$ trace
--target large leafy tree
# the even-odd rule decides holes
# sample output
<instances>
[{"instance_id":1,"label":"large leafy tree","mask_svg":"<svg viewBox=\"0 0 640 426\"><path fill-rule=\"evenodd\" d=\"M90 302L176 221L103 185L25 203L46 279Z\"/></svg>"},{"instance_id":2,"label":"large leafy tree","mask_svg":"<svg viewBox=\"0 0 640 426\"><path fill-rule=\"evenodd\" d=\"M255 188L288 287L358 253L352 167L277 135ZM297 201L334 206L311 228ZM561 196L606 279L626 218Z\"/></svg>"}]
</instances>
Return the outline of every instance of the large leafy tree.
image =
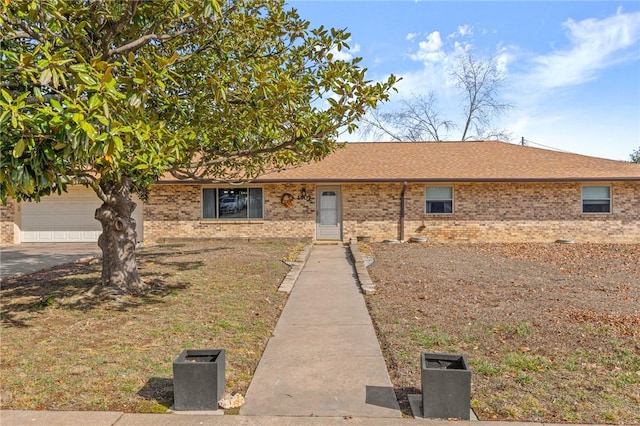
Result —
<instances>
[{"instance_id":1,"label":"large leafy tree","mask_svg":"<svg viewBox=\"0 0 640 426\"><path fill-rule=\"evenodd\" d=\"M137 192L142 198L162 174L172 173L175 177L224 181L247 181L266 171L288 167L324 157L335 149L339 131L354 131L356 121L387 96L395 77L381 83L368 82L357 58L350 61L336 60L332 52L347 48L347 31L321 28L314 29L292 9L286 9L283 0L198 0L105 2L93 0L44 0L0 3L0 198L38 201L43 195L64 191L69 183L91 186L103 203L95 215L104 228L98 243L103 253L102 284L126 293L145 290L135 262L135 223L130 214L136 207L130 195Z\"/></svg>"}]
</instances>

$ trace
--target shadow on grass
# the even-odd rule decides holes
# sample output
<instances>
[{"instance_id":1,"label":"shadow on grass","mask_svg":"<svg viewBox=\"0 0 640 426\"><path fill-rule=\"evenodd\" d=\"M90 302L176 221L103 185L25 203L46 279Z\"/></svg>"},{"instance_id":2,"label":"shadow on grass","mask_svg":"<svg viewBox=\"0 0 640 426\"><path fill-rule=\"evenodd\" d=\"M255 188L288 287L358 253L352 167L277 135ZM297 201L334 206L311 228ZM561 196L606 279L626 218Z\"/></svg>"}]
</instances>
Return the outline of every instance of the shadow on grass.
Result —
<instances>
[{"instance_id":1,"label":"shadow on grass","mask_svg":"<svg viewBox=\"0 0 640 426\"><path fill-rule=\"evenodd\" d=\"M158 262L162 264L169 264L173 262L160 261L158 260L164 258L168 259L177 258L184 256L202 255L211 252L234 250L235 248L231 246L208 247L204 249L200 247L196 249L188 248L190 244L165 244L161 246L151 247L147 248L143 247L136 253L137 258L152 262Z\"/></svg>"},{"instance_id":2,"label":"shadow on grass","mask_svg":"<svg viewBox=\"0 0 640 426\"><path fill-rule=\"evenodd\" d=\"M136 252L137 264L141 278L149 285L149 290L141 294L121 296L112 294L101 286L101 262L81 263L68 263L26 275L3 279L0 291L1 304L0 313L0 324L16 327L28 327L28 314L41 312L54 306L58 308L82 311L88 311L95 308L102 307L123 311L146 305L163 303L163 298L186 288L190 285L185 282L171 282L178 272L198 271L206 266L207 258L223 257L225 252L233 251L237 248L228 244L216 245L212 241L211 246L195 245L189 241L138 248Z\"/></svg>"},{"instance_id":3,"label":"shadow on grass","mask_svg":"<svg viewBox=\"0 0 640 426\"><path fill-rule=\"evenodd\" d=\"M194 249L188 248L189 244L175 244L166 244L159 247L144 248L140 249L136 255L138 260L138 265L142 277L152 275L157 276L158 274L154 272L146 272L156 265L167 267L177 271L184 271L200 269L205 266L205 262L201 260L180 260L184 257L201 256L208 254L206 253L234 250L234 247L228 246L202 248ZM163 277L170 276L166 272Z\"/></svg>"},{"instance_id":4,"label":"shadow on grass","mask_svg":"<svg viewBox=\"0 0 640 426\"><path fill-rule=\"evenodd\" d=\"M172 262L168 262L158 262L158 264L169 267L173 268L178 271L184 271L198 269L206 265L201 261L190 261L180 262L176 261ZM145 265L139 265L139 271L142 277L146 276L151 275L157 276L158 274L154 272L147 272L145 271L154 265L149 266ZM163 276L169 276L172 274L164 273Z\"/></svg>"},{"instance_id":5,"label":"shadow on grass","mask_svg":"<svg viewBox=\"0 0 640 426\"><path fill-rule=\"evenodd\" d=\"M148 401L164 407L168 409L174 404L173 385L173 379L169 378L155 377L151 377L137 393L137 395Z\"/></svg>"},{"instance_id":6,"label":"shadow on grass","mask_svg":"<svg viewBox=\"0 0 640 426\"><path fill-rule=\"evenodd\" d=\"M139 306L162 303L164 298L188 287L187 282L169 283L168 279L174 275L172 271L198 270L203 264L199 261L156 261L161 266L155 272L152 266L147 266L146 253L137 253L137 259L141 277L149 285L149 289L142 294L118 296L103 288L100 283L101 275L101 263L69 263L25 275L3 279L0 291L1 304L0 311L0 324L16 327L29 327L24 314L40 312L54 306L64 309L86 311L100 307L106 307L121 311L135 308ZM171 251L164 255L169 260Z\"/></svg>"}]
</instances>

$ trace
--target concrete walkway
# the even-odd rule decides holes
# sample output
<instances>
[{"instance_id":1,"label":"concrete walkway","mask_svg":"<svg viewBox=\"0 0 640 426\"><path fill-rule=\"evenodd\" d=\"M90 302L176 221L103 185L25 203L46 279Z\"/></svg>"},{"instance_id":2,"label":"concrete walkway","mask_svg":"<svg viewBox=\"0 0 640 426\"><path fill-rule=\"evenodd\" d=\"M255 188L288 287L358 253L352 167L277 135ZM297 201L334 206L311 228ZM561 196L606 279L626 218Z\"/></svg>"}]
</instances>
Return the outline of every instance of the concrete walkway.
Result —
<instances>
[{"instance_id":1,"label":"concrete walkway","mask_svg":"<svg viewBox=\"0 0 640 426\"><path fill-rule=\"evenodd\" d=\"M348 250L339 245L316 245L298 278L263 355L245 397L247 403L239 410L242 416L291 416L400 418L401 414L373 326L355 277Z\"/></svg>"}]
</instances>

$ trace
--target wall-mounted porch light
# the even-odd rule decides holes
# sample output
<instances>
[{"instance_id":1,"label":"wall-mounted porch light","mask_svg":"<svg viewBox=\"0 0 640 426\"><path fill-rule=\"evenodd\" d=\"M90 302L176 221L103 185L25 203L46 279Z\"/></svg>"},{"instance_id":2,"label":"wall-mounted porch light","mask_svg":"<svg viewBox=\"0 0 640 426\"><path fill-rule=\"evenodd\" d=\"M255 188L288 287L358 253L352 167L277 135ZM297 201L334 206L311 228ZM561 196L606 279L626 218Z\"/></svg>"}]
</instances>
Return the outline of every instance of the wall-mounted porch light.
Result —
<instances>
[{"instance_id":1,"label":"wall-mounted porch light","mask_svg":"<svg viewBox=\"0 0 640 426\"><path fill-rule=\"evenodd\" d=\"M306 187L303 187L300 192L300 194L297 198L298 200L302 200L311 201L311 195L309 194L307 194Z\"/></svg>"}]
</instances>

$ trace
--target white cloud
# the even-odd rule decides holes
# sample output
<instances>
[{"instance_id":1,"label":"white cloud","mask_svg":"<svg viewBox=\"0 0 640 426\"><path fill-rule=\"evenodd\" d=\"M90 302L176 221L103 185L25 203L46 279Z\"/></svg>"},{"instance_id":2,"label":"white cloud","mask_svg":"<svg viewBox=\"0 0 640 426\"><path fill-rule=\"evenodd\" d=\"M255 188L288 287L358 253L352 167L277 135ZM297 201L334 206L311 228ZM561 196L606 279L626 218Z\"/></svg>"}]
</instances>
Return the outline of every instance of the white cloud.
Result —
<instances>
[{"instance_id":1,"label":"white cloud","mask_svg":"<svg viewBox=\"0 0 640 426\"><path fill-rule=\"evenodd\" d=\"M443 58L444 54L442 50L443 44L440 34L437 30L428 34L426 40L418 42L418 51L410 56L412 60L426 62L439 62Z\"/></svg>"},{"instance_id":2,"label":"white cloud","mask_svg":"<svg viewBox=\"0 0 640 426\"><path fill-rule=\"evenodd\" d=\"M637 49L632 52L626 50L640 41L640 12L625 14L619 12L615 15L601 20L591 19L576 22L572 19L568 19L563 24L567 31L567 36L571 44L569 48L538 56L534 60L534 67L530 78L543 88L554 88L585 83L598 77L598 71L631 58L636 59L640 56Z\"/></svg>"},{"instance_id":3,"label":"white cloud","mask_svg":"<svg viewBox=\"0 0 640 426\"><path fill-rule=\"evenodd\" d=\"M361 48L359 44L356 43L352 48L339 50L336 48L331 49L330 53L333 54L333 60L349 61L354 58L354 54L359 52Z\"/></svg>"},{"instance_id":4,"label":"white cloud","mask_svg":"<svg viewBox=\"0 0 640 426\"><path fill-rule=\"evenodd\" d=\"M591 106L581 102L581 96L592 88L583 84L606 76L605 68L640 60L640 12L625 13L619 8L616 14L601 19L567 20L561 24L567 37L545 51L528 51L525 47L511 44L498 44L492 49L499 68L507 77L503 93L508 101L516 105L516 109L498 121L497 126L510 131L516 143L523 137L536 142L570 151L607 158L626 159L631 151L636 148L640 126L637 121L638 107L637 103L619 108L617 104ZM412 70L395 74L403 79L396 86L398 92L386 108L393 109L396 100L434 92L443 117L456 121L460 112L460 100L450 78L449 71L461 53L470 50L475 53L475 42L482 43L481 34L497 32L461 25L450 36L442 37L440 32L406 34L411 50L403 59L415 62ZM451 135L446 135L445 139L458 137L458 132L454 130ZM479 36L472 46L470 35ZM592 126L604 120L608 125ZM628 90L638 90L634 85Z\"/></svg>"},{"instance_id":5,"label":"white cloud","mask_svg":"<svg viewBox=\"0 0 640 426\"><path fill-rule=\"evenodd\" d=\"M449 37L449 38L460 37L472 36L473 34L473 26L466 24L464 25L459 25L457 28L456 32L452 33Z\"/></svg>"},{"instance_id":6,"label":"white cloud","mask_svg":"<svg viewBox=\"0 0 640 426\"><path fill-rule=\"evenodd\" d=\"M503 45L499 46L495 55L496 64L499 71L508 78L509 70L509 65L517 60L519 54L519 50L518 46L512 45Z\"/></svg>"},{"instance_id":7,"label":"white cloud","mask_svg":"<svg viewBox=\"0 0 640 426\"><path fill-rule=\"evenodd\" d=\"M416 38L419 34L420 33L414 32L413 32L406 35L406 40L411 41Z\"/></svg>"},{"instance_id":8,"label":"white cloud","mask_svg":"<svg viewBox=\"0 0 640 426\"><path fill-rule=\"evenodd\" d=\"M416 50L409 55L410 60L422 63L420 69L398 74L403 79L396 86L398 99L411 97L415 95L425 95L431 92L435 94L442 108L450 112L457 111L459 100L456 94L455 84L450 75L451 68L458 60L460 55L473 47L468 42L460 41L454 41L448 38L443 41L439 31L433 31L425 36L423 40L418 43ZM468 30L462 29L463 32Z\"/></svg>"},{"instance_id":9,"label":"white cloud","mask_svg":"<svg viewBox=\"0 0 640 426\"><path fill-rule=\"evenodd\" d=\"M454 49L455 55L459 56L460 55L472 49L472 45L466 42L460 42L456 41L454 44Z\"/></svg>"}]
</instances>

